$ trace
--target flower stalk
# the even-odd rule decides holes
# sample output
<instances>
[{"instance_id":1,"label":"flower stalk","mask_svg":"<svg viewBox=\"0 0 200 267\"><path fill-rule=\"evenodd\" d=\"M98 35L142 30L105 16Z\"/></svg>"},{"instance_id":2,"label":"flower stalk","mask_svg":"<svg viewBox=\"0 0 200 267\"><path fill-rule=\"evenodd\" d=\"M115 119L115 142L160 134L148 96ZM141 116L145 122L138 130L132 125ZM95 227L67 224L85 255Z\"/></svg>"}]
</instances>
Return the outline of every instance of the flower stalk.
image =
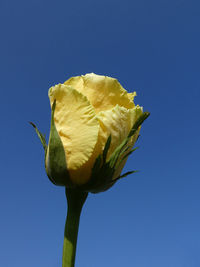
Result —
<instances>
[{"instance_id":1,"label":"flower stalk","mask_svg":"<svg viewBox=\"0 0 200 267\"><path fill-rule=\"evenodd\" d=\"M75 265L76 248L77 240L79 225L80 217L83 205L86 199L88 194L87 192L79 191L75 189L72 189L66 188L66 194L68 206L64 235L63 254L63 258L62 267L74 267Z\"/></svg>"}]
</instances>

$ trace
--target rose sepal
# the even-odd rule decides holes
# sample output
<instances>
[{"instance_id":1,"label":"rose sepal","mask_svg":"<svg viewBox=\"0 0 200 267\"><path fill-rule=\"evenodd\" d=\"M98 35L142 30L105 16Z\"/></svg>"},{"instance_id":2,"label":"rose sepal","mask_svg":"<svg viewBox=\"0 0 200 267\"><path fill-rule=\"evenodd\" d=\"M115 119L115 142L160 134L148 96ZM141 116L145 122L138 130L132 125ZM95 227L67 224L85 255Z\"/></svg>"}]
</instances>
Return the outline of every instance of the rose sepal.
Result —
<instances>
[{"instance_id":1,"label":"rose sepal","mask_svg":"<svg viewBox=\"0 0 200 267\"><path fill-rule=\"evenodd\" d=\"M60 137L57 131L54 120L54 116L56 104L56 99L53 103L52 107L51 118L51 124L50 131L49 140L46 158L45 162L45 166L47 174L50 180L56 185L68 187L73 187L73 185L70 179L69 173L67 169L67 163L64 148Z\"/></svg>"},{"instance_id":2,"label":"rose sepal","mask_svg":"<svg viewBox=\"0 0 200 267\"><path fill-rule=\"evenodd\" d=\"M34 123L30 122L30 123L34 128L42 144L45 151L45 167L47 175L51 182L56 185L68 187L73 188L74 186L71 181L69 175L67 168L65 153L63 145L59 135L56 128L54 120L54 115L56 104L56 100L55 100L52 106L51 117L51 125L50 130L49 141L48 145L47 145L44 134L41 133L38 129Z\"/></svg>"},{"instance_id":3,"label":"rose sepal","mask_svg":"<svg viewBox=\"0 0 200 267\"><path fill-rule=\"evenodd\" d=\"M33 127L35 129L36 133L38 136L41 142L45 152L45 156L46 158L47 146L45 135L40 132L37 127L33 122L29 122Z\"/></svg>"}]
</instances>

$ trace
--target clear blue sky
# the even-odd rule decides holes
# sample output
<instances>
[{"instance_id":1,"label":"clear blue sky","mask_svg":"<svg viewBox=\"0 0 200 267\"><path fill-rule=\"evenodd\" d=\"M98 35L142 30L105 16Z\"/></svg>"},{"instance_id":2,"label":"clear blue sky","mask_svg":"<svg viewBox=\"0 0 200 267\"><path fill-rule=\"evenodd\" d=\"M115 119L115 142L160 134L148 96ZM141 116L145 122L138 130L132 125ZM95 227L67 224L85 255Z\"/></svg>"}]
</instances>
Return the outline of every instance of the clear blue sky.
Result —
<instances>
[{"instance_id":1,"label":"clear blue sky","mask_svg":"<svg viewBox=\"0 0 200 267\"><path fill-rule=\"evenodd\" d=\"M136 169L141 171L119 182L110 190L101 194L89 196L82 212L77 252L76 267L200 267L200 177L199 173L200 139L200 2L196 0L122 0L87 0L83 1L51 0L2 0L0 4L0 20L1 34L0 49L1 99L1 129L0 133L1 147L0 228L0 267L61 267L61 262L63 235L66 212L65 190L50 183L45 173L43 149L28 121L33 121L48 137L50 118L50 108L47 93L49 87L72 76L93 72L118 78L122 85L129 91L137 90L136 102L152 113L143 126L138 144L140 148L129 159L124 171Z\"/></svg>"}]
</instances>

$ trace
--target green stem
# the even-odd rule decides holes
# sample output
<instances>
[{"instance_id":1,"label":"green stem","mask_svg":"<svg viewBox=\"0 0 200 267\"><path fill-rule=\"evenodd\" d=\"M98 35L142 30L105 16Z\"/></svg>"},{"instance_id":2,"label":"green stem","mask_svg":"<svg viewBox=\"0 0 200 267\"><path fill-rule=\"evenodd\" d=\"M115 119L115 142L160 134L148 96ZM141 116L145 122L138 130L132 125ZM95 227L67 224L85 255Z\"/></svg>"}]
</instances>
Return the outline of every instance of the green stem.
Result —
<instances>
[{"instance_id":1,"label":"green stem","mask_svg":"<svg viewBox=\"0 0 200 267\"><path fill-rule=\"evenodd\" d=\"M62 267L74 267L75 261L76 251L76 247L78 232L80 216L83 205L87 197L88 193L79 191L74 189L70 189L66 188L66 194L68 206L66 222L65 227L64 237L63 252L63 260Z\"/></svg>"}]
</instances>

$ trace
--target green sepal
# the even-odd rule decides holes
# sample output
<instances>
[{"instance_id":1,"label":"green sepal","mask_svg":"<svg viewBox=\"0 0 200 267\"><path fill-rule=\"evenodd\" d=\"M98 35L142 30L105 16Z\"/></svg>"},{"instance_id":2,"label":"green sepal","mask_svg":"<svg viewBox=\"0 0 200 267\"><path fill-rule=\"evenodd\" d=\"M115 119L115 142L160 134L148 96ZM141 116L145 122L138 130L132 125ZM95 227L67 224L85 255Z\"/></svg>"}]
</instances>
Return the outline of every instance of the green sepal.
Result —
<instances>
[{"instance_id":1,"label":"green sepal","mask_svg":"<svg viewBox=\"0 0 200 267\"><path fill-rule=\"evenodd\" d=\"M106 160L107 154L110 147L111 141L111 134L108 138L103 151L103 161L105 164Z\"/></svg>"},{"instance_id":2,"label":"green sepal","mask_svg":"<svg viewBox=\"0 0 200 267\"><path fill-rule=\"evenodd\" d=\"M130 139L136 132L145 119L151 114L147 112L144 112L138 119L133 126L127 137L115 150L112 154L110 158L106 162L106 158L111 142L111 134L108 138L102 154L97 157L93 167L91 177L89 181L86 185L81 186L81 189L90 192L94 193L98 193L107 190L112 186L113 186L115 182L124 177L133 173L138 172L136 171L130 171L114 179L113 178L115 173L121 162L133 152L138 148L135 148L131 150L124 155L124 153L130 149L131 147L127 145L130 140Z\"/></svg>"},{"instance_id":3,"label":"green sepal","mask_svg":"<svg viewBox=\"0 0 200 267\"><path fill-rule=\"evenodd\" d=\"M46 157L47 147L46 140L45 139L45 135L41 133L33 122L29 122L34 128L42 144L45 151L45 155Z\"/></svg>"},{"instance_id":4,"label":"green sepal","mask_svg":"<svg viewBox=\"0 0 200 267\"><path fill-rule=\"evenodd\" d=\"M56 104L56 99L52 105L51 124L50 134L49 141L47 154L46 167L46 171L49 178L54 184L62 186L71 187L72 187L72 185L67 168L66 159L64 148L61 140L56 128L54 120L54 115Z\"/></svg>"},{"instance_id":5,"label":"green sepal","mask_svg":"<svg viewBox=\"0 0 200 267\"><path fill-rule=\"evenodd\" d=\"M112 168L113 167L115 167L118 162L118 159L120 159L122 155L123 157L124 152L130 148L131 147L127 147L127 145L131 137L136 133L138 129L144 121L150 114L149 112L145 112L141 114L141 115L136 121L128 135L126 139L117 147L113 153L110 158ZM134 150L131 152L132 153Z\"/></svg>"},{"instance_id":6,"label":"green sepal","mask_svg":"<svg viewBox=\"0 0 200 267\"><path fill-rule=\"evenodd\" d=\"M123 174L118 177L117 177L115 181L116 181L122 178L126 177L131 174L139 172L137 170L135 171L129 171Z\"/></svg>"},{"instance_id":7,"label":"green sepal","mask_svg":"<svg viewBox=\"0 0 200 267\"><path fill-rule=\"evenodd\" d=\"M110 161L111 168L112 167L114 168L120 156L123 152L124 148L125 149L128 142L128 138L126 138L115 150L112 154L109 161Z\"/></svg>"},{"instance_id":8,"label":"green sepal","mask_svg":"<svg viewBox=\"0 0 200 267\"><path fill-rule=\"evenodd\" d=\"M121 163L129 156L140 147L135 147L135 148L131 150L120 159L117 164L117 167L120 166ZM123 153L122 154L123 156Z\"/></svg>"},{"instance_id":9,"label":"green sepal","mask_svg":"<svg viewBox=\"0 0 200 267\"><path fill-rule=\"evenodd\" d=\"M139 127L144 121L145 120L149 117L150 113L149 112L146 112L142 113L138 119L137 119L130 132L128 136L128 138L134 135Z\"/></svg>"}]
</instances>

